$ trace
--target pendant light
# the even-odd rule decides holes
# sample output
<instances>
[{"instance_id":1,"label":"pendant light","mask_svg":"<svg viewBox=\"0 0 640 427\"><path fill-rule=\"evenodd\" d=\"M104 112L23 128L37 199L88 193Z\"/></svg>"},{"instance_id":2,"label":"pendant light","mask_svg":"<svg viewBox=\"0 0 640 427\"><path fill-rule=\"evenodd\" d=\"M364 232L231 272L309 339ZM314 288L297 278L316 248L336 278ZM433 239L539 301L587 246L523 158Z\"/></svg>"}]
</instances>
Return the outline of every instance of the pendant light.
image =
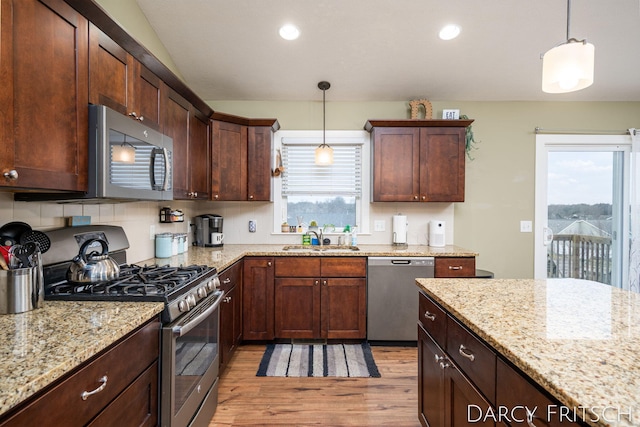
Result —
<instances>
[{"instance_id":1,"label":"pendant light","mask_svg":"<svg viewBox=\"0 0 640 427\"><path fill-rule=\"evenodd\" d=\"M318 88L323 91L323 140L322 144L318 146L315 150L315 165L329 165L333 164L333 148L326 144L326 101L325 96L326 92L330 87L330 83L326 81L322 81L318 83Z\"/></svg>"},{"instance_id":2,"label":"pendant light","mask_svg":"<svg viewBox=\"0 0 640 427\"><path fill-rule=\"evenodd\" d=\"M580 40L573 38L569 38L570 32L570 22L571 0L567 0L567 41L549 50L542 56L543 62L542 91L549 93L564 93L576 91L583 89L592 85L594 77L594 53L595 49L593 44L587 43L586 39Z\"/></svg>"}]
</instances>

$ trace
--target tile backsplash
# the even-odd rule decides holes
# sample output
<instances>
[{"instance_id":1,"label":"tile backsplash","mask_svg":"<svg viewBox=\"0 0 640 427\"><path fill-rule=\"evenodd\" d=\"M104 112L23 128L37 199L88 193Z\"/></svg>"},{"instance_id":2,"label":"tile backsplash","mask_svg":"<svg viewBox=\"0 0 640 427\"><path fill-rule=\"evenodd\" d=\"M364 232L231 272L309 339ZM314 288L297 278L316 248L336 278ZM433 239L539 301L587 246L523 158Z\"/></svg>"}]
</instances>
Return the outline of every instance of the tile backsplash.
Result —
<instances>
[{"instance_id":1,"label":"tile backsplash","mask_svg":"<svg viewBox=\"0 0 640 427\"><path fill-rule=\"evenodd\" d=\"M90 216L92 224L104 224L123 226L131 247L127 252L129 263L140 262L154 257L154 233L169 232L185 232L190 233L189 226L195 215L210 213L222 215L224 219L223 228L225 236L224 242L228 244L289 244L300 243L300 234L273 233L273 208L271 203L245 202L194 202L188 201L85 204L29 202L18 202L13 200L13 194L9 192L0 192L0 225L13 221L24 221L35 229L44 231L66 226L66 217L79 215ZM392 244L392 216L401 213L408 216L408 240L409 244L427 244L428 224L430 220L442 220L446 222L445 236L447 244L453 244L454 203L370 203L370 234L359 234L358 244ZM185 215L185 223L159 224L159 210L164 206L182 210ZM385 231L375 232L373 224L376 220L385 222ZM248 229L248 220L256 220L257 228L256 233L250 233ZM193 241L193 236L189 233L189 242Z\"/></svg>"}]
</instances>

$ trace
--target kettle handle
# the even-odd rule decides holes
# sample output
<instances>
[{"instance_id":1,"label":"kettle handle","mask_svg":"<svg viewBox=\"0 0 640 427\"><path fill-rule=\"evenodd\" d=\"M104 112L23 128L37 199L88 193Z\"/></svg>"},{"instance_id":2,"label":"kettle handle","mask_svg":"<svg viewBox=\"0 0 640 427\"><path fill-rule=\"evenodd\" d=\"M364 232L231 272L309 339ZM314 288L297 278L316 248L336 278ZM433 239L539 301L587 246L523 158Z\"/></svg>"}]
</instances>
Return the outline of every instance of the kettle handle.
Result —
<instances>
[{"instance_id":1,"label":"kettle handle","mask_svg":"<svg viewBox=\"0 0 640 427\"><path fill-rule=\"evenodd\" d=\"M108 245L106 241L102 239L97 238L93 238L88 240L83 243L80 249L79 256L82 260L86 262L87 260L87 256L86 252L88 248L91 244L95 242L99 242L101 244L102 248L102 253L99 255L107 255L108 253Z\"/></svg>"}]
</instances>

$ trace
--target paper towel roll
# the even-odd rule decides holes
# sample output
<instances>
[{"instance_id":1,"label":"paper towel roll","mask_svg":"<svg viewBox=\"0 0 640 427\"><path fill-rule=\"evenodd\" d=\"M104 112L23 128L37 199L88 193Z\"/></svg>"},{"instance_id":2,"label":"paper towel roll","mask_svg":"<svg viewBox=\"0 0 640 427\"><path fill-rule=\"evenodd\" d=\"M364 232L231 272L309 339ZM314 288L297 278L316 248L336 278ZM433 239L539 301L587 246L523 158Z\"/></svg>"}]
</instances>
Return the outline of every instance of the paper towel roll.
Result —
<instances>
[{"instance_id":1,"label":"paper towel roll","mask_svg":"<svg viewBox=\"0 0 640 427\"><path fill-rule=\"evenodd\" d=\"M404 215L394 215L392 220L393 236L393 241L392 239L393 244L407 244L407 217Z\"/></svg>"}]
</instances>

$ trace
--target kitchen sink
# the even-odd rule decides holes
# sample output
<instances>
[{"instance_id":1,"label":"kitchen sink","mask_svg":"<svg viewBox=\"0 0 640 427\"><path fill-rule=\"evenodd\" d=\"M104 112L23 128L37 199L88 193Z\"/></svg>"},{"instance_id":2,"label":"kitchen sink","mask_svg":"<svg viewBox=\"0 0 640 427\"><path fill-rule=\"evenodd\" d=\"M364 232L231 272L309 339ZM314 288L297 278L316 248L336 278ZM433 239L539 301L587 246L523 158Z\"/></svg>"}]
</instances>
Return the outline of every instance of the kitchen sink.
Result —
<instances>
[{"instance_id":1,"label":"kitchen sink","mask_svg":"<svg viewBox=\"0 0 640 427\"><path fill-rule=\"evenodd\" d=\"M356 246L325 245L321 246L317 245L288 245L283 247L283 251L292 252L346 252L359 251L360 249Z\"/></svg>"}]
</instances>

